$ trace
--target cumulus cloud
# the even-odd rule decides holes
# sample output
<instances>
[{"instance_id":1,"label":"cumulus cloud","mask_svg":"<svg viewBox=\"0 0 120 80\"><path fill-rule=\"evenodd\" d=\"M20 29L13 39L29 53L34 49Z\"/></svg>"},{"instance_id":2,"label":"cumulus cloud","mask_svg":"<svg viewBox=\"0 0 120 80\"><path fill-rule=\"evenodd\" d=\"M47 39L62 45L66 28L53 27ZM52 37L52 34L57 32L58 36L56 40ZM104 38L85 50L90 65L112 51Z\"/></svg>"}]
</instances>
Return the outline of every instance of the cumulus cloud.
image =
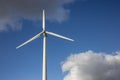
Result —
<instances>
[{"instance_id":1,"label":"cumulus cloud","mask_svg":"<svg viewBox=\"0 0 120 80\"><path fill-rule=\"evenodd\" d=\"M35 20L39 20L41 16L41 12L43 8L46 9L47 15L47 19L51 20L52 21L56 21L61 22L67 19L70 11L69 10L69 9L64 8L64 5L74 2L76 0L0 0L0 31L6 30L7 29L11 27L13 29L19 29L22 24L21 20L20 20L21 18L26 19Z\"/></svg>"},{"instance_id":2,"label":"cumulus cloud","mask_svg":"<svg viewBox=\"0 0 120 80\"><path fill-rule=\"evenodd\" d=\"M63 62L62 67L62 71L65 72L67 71L67 74L64 78L64 80L120 80L120 52L117 52L113 54L100 53L96 53L92 51L88 51L86 52L85 52L77 54L72 55L67 58L66 61Z\"/></svg>"}]
</instances>

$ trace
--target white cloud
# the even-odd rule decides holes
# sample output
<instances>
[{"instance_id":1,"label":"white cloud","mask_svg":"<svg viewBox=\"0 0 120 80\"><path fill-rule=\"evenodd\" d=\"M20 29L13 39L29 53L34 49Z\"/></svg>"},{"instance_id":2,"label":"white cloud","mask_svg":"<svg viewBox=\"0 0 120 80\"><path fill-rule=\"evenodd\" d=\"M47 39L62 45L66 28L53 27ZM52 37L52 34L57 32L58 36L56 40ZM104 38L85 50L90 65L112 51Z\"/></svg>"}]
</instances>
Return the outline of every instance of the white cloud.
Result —
<instances>
[{"instance_id":1,"label":"white cloud","mask_svg":"<svg viewBox=\"0 0 120 80\"><path fill-rule=\"evenodd\" d=\"M0 0L0 31L1 31L5 30L9 28L15 29L17 28L18 30L18 26L21 26L20 17L24 18L25 19L36 20L40 19L41 15L41 12L43 8L46 9L47 15L47 19L48 19L52 21L56 21L61 22L67 19L70 11L69 10L69 9L64 8L64 5L71 3L72 3L76 0Z\"/></svg>"},{"instance_id":2,"label":"white cloud","mask_svg":"<svg viewBox=\"0 0 120 80\"><path fill-rule=\"evenodd\" d=\"M86 52L85 52L77 54L72 55L68 57L66 61L63 62L62 67L62 71L65 72L67 71L68 73L64 78L64 80L120 80L120 52L117 52L113 54L100 53L96 53L92 51L88 51Z\"/></svg>"}]
</instances>

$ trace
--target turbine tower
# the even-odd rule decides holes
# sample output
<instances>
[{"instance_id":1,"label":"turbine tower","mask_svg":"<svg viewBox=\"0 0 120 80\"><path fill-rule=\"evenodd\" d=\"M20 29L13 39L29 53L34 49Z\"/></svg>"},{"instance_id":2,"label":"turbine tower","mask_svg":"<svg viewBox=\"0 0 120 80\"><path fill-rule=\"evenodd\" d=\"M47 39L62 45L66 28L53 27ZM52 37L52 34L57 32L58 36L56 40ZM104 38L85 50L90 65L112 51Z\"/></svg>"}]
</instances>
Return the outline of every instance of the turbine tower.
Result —
<instances>
[{"instance_id":1,"label":"turbine tower","mask_svg":"<svg viewBox=\"0 0 120 80\"><path fill-rule=\"evenodd\" d=\"M42 69L43 67L42 74L42 80L47 80L47 61L46 48L46 39L48 34L53 36L61 38L66 40L73 41L74 41L74 40L63 36L55 33L46 31L45 24L45 11L43 8L42 22L42 28L43 30L39 33L25 42L22 44L16 47L16 49L17 49L25 45L34 40L38 38L43 34L43 64Z\"/></svg>"}]
</instances>

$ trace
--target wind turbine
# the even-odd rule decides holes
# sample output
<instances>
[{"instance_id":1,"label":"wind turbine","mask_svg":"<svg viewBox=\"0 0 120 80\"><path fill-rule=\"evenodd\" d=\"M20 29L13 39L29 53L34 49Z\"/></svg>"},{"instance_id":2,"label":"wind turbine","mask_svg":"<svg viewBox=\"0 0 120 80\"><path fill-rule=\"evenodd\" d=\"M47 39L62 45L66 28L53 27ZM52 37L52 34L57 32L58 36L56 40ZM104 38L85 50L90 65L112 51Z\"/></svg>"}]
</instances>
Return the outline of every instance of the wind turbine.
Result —
<instances>
[{"instance_id":1,"label":"wind turbine","mask_svg":"<svg viewBox=\"0 0 120 80\"><path fill-rule=\"evenodd\" d=\"M42 69L43 67L42 76L42 80L47 80L47 62L46 49L46 39L48 34L53 36L61 38L66 40L73 41L75 41L73 39L65 37L61 35L51 32L46 31L45 24L45 11L43 8L42 22L42 30L43 28L42 32L39 33L25 42L15 48L17 49L25 45L34 40L38 38L43 34L43 64Z\"/></svg>"}]
</instances>

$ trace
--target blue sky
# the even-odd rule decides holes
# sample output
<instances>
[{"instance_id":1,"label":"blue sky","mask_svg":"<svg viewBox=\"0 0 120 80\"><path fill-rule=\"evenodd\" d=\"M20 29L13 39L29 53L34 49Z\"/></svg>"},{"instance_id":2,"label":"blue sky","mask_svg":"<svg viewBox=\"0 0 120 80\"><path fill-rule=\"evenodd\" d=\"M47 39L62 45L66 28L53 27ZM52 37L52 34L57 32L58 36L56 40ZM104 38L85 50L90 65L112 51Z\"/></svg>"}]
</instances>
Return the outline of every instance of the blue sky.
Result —
<instances>
[{"instance_id":1,"label":"blue sky","mask_svg":"<svg viewBox=\"0 0 120 80\"><path fill-rule=\"evenodd\" d=\"M77 53L84 51L91 50L98 52L101 52L112 53L120 50L120 4L119 6L120 2L119 0L89 0L83 1L77 0L71 4L65 5L65 8L67 8L71 11L69 15L69 19L60 23L58 22L52 22L48 20L46 23L46 27L48 31L51 31L74 39L75 41L76 42L71 42L54 37L50 36L47 37L47 48L48 68L48 80L62 80L65 74L63 72L62 74L61 66L61 62L65 60L69 55ZM41 23L38 24L40 25L34 23L30 20L22 19L23 24L22 25L22 29L20 30L13 30L9 29L8 31L1 31L0 34L0 80L41 80L42 70L42 37L32 42L17 50L14 48L23 42L34 36L34 35L38 33L42 30Z\"/></svg>"}]
</instances>

